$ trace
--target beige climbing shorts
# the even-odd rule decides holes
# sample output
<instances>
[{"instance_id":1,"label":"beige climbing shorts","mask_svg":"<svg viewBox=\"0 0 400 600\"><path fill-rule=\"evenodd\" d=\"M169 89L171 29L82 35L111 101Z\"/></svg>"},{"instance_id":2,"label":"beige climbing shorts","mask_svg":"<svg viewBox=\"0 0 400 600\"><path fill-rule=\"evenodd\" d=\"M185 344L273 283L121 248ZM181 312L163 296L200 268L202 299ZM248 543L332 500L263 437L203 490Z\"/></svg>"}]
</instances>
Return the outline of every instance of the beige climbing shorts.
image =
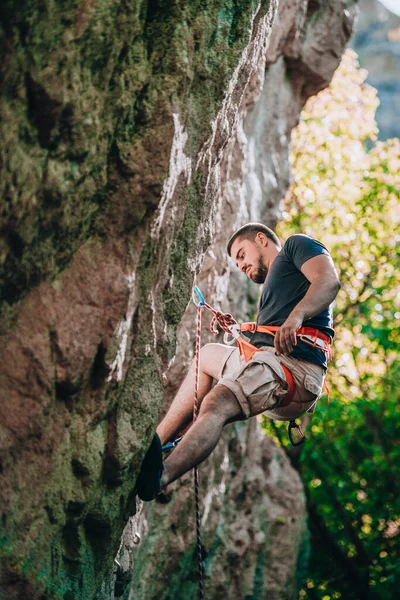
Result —
<instances>
[{"instance_id":1,"label":"beige climbing shorts","mask_svg":"<svg viewBox=\"0 0 400 600\"><path fill-rule=\"evenodd\" d=\"M263 413L275 420L284 420L297 418L308 412L312 412L318 399L321 395L324 381L325 373L323 368L312 363L296 359L283 355L276 357L274 347L263 347L261 352L256 352L248 363L241 364L238 349L233 347L222 368L218 382L231 390L237 399L242 409L245 419ZM281 362L287 367L293 376L296 388L295 394L290 404L280 408L282 400L289 388Z\"/></svg>"}]
</instances>

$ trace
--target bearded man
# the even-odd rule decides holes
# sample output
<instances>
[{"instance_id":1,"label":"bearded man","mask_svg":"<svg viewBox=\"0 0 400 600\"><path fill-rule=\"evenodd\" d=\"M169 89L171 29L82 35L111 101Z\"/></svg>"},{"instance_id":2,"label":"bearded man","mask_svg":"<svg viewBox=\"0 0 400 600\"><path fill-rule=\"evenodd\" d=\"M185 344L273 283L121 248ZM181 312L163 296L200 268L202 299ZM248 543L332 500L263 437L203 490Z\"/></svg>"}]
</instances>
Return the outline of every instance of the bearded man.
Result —
<instances>
[{"instance_id":1,"label":"bearded man","mask_svg":"<svg viewBox=\"0 0 400 600\"><path fill-rule=\"evenodd\" d=\"M248 223L233 234L228 243L227 251L241 272L256 284L263 284L256 323L246 331L251 333L248 340L254 348L254 355L243 365L238 348L214 342L206 345L200 351L199 402L198 418L163 464L161 446L172 439L192 420L195 365L192 365L165 417L160 424L144 460L137 484L138 495L143 500L151 500L169 484L206 459L218 443L224 426L235 421L246 419L261 413L278 420L290 420L312 411L322 391L327 368L327 350L334 335L332 319L332 304L341 286L330 254L322 243L306 235L298 234L289 237L282 248L279 239L271 229L260 223Z\"/></svg>"}]
</instances>

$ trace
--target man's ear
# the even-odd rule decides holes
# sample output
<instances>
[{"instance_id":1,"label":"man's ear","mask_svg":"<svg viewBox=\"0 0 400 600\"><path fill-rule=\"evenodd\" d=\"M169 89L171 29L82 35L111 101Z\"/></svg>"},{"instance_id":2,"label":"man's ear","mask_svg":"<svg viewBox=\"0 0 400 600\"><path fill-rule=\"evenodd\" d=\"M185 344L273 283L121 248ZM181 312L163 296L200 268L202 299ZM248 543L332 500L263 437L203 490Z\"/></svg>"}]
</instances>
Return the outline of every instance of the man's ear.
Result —
<instances>
[{"instance_id":1,"label":"man's ear","mask_svg":"<svg viewBox=\"0 0 400 600\"><path fill-rule=\"evenodd\" d=\"M262 232L258 232L255 238L255 242L258 246L267 247L268 245L268 240L267 236L263 233Z\"/></svg>"}]
</instances>

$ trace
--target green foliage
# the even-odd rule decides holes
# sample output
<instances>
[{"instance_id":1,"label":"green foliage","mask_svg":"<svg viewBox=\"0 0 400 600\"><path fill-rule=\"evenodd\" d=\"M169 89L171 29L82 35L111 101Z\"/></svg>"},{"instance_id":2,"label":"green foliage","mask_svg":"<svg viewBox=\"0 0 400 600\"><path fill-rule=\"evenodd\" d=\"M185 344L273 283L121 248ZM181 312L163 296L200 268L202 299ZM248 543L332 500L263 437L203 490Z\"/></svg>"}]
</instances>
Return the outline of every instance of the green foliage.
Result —
<instances>
[{"instance_id":1,"label":"green foliage","mask_svg":"<svg viewBox=\"0 0 400 600\"><path fill-rule=\"evenodd\" d=\"M346 599L371 599L390 600L398 596L400 561L398 551L400 536L400 423L399 362L400 328L399 234L400 144L398 139L375 143L377 130L374 116L377 105L376 90L364 83L366 72L358 68L355 52L347 51L330 87L308 101L292 140L292 160L294 181L285 199L285 208L279 232L284 238L299 231L325 242L332 255L343 286L336 300L334 313L336 334L333 361L329 369L328 380L332 395L331 403L322 400L312 420L304 419L309 440L299 455L287 448L304 481L308 502L312 547L308 578L299 597L314 600ZM265 428L287 443L281 426L265 422Z\"/></svg>"}]
</instances>

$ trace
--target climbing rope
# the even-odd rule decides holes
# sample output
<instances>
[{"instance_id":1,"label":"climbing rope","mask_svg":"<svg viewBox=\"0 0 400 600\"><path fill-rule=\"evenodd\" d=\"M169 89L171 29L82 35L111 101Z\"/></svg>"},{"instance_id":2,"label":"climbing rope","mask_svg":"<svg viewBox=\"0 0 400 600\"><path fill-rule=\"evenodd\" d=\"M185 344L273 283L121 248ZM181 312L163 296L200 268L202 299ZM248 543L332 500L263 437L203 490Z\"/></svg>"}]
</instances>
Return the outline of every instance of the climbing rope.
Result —
<instances>
[{"instance_id":1,"label":"climbing rope","mask_svg":"<svg viewBox=\"0 0 400 600\"><path fill-rule=\"evenodd\" d=\"M237 323L231 314L218 311L205 302L204 297L196 285L193 291L193 300L197 308L196 331L195 354L195 388L194 395L193 424L196 420L198 415L198 388L199 382L200 360L201 326L201 313L203 308L208 309L213 315L210 325L211 333L218 334L218 324L225 333L231 334L231 325L237 325ZM201 532L200 528L201 522L199 485L198 466L194 467L194 488L195 502L198 563L199 585L199 599L204 600L204 579L203 552L201 540Z\"/></svg>"},{"instance_id":2,"label":"climbing rope","mask_svg":"<svg viewBox=\"0 0 400 600\"><path fill-rule=\"evenodd\" d=\"M227 334L232 335L232 327L234 330L235 326L239 331L239 326L237 322L234 318L230 313L223 313L215 309L205 301L203 296L198 287L196 285L193 290L192 299L198 309L205 308L210 311L213 315L210 324L210 330L214 335L219 333L217 325Z\"/></svg>"},{"instance_id":3,"label":"climbing rope","mask_svg":"<svg viewBox=\"0 0 400 600\"><path fill-rule=\"evenodd\" d=\"M199 590L199 600L204 600L204 573L200 524L201 526L200 503L198 467L199 466L194 466L194 489L195 501L196 523L197 546L198 560ZM202 305L200 301L197 305L197 325L195 351L195 386L194 397L193 420L193 424L196 420L198 415L198 388L199 380L200 358L201 319Z\"/></svg>"}]
</instances>

